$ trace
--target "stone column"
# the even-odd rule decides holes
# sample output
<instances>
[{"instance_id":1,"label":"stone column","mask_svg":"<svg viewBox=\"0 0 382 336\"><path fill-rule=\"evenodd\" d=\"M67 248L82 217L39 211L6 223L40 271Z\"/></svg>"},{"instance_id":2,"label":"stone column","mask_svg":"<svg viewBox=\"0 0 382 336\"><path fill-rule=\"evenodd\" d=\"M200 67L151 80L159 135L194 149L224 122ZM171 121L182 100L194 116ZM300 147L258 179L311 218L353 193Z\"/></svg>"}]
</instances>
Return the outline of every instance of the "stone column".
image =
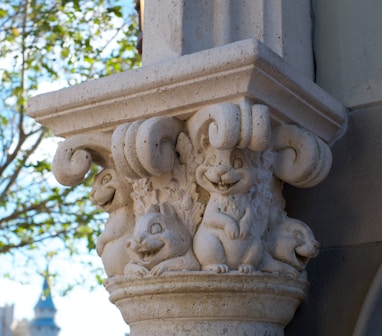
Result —
<instances>
[{"instance_id":1,"label":"stone column","mask_svg":"<svg viewBox=\"0 0 382 336\"><path fill-rule=\"evenodd\" d=\"M282 190L284 182L303 188L314 186L325 178L331 166L331 153L328 145L341 135L346 126L346 109L311 81L308 69L303 75L283 57L283 50L293 49L293 30L282 34L282 43L271 45L264 32L279 29L277 23L288 24L281 2L278 11L271 11L276 17L266 15L267 1L174 2L172 7L165 1L156 0L146 4L143 45L145 65L141 68L36 97L29 101L29 114L65 140L58 148L53 161L53 173L63 185L75 185L81 182L93 162L102 168L95 178L91 196L94 203L110 215L103 232L98 238L97 251L102 259L108 278L105 283L112 302L117 305L134 335L281 335L305 296L308 286L305 265L318 253L319 245L308 225L286 214ZM163 49L156 49L149 43L161 29L165 33ZM184 32L186 28L191 30L189 41ZM263 16L263 21L252 21L253 17ZM241 16L230 16L240 10ZM201 46L196 42L200 32ZM296 66L301 62L293 57ZM206 26L207 31L197 30Z\"/></svg>"},{"instance_id":2,"label":"stone column","mask_svg":"<svg viewBox=\"0 0 382 336\"><path fill-rule=\"evenodd\" d=\"M302 0L221 0L150 0L145 3L144 22L144 32L143 65L152 64L180 56L250 38L255 38L262 42L292 65L301 74L313 79L312 29L310 1Z\"/></svg>"}]
</instances>

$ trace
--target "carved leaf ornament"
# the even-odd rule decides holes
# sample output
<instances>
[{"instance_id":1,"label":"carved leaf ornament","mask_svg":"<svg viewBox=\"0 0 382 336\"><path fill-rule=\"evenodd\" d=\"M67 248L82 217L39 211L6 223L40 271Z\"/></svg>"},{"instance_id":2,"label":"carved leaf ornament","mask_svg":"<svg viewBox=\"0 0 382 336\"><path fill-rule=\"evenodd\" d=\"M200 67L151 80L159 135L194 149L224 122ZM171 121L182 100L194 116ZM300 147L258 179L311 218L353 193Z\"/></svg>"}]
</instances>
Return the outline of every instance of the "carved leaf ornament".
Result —
<instances>
[{"instance_id":1,"label":"carved leaf ornament","mask_svg":"<svg viewBox=\"0 0 382 336\"><path fill-rule=\"evenodd\" d=\"M109 276L122 275L129 277L159 276L172 271L207 272L219 273L236 272L243 273L264 272L286 274L297 278L305 276L305 267L309 259L317 255L319 246L308 226L300 220L289 218L285 212L281 188L283 181L298 187L311 187L325 179L331 165L331 152L326 143L310 132L296 125L283 124L272 128L268 106L244 100L239 103L223 103L208 106L198 111L185 122L173 117L161 116L132 122L118 126L112 134L106 133L80 135L64 141L59 147L53 160L53 171L58 181L66 186L80 183L94 162L103 168L93 186L92 197L96 204L110 215L97 247Z\"/></svg>"}]
</instances>

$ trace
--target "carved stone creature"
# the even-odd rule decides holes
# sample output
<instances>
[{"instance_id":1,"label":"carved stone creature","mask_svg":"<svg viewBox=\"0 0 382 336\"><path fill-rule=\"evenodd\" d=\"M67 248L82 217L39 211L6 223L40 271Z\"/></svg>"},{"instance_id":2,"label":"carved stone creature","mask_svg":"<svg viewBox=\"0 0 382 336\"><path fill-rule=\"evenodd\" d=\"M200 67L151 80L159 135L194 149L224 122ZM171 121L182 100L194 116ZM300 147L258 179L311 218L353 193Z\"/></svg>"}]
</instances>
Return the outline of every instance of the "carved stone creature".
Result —
<instances>
[{"instance_id":1,"label":"carved stone creature","mask_svg":"<svg viewBox=\"0 0 382 336\"><path fill-rule=\"evenodd\" d=\"M153 207L137 221L133 235L127 241L127 250L131 261L125 266L125 275L130 276L143 276L150 273L153 275L160 275L167 271L199 270L200 266L195 257L192 250L192 239L190 234L181 222L172 206L168 203L164 202L157 208Z\"/></svg>"},{"instance_id":2,"label":"carved stone creature","mask_svg":"<svg viewBox=\"0 0 382 336\"><path fill-rule=\"evenodd\" d=\"M252 160L255 153L248 150L232 149L217 149L211 146L206 148L206 156L204 161L196 170L196 179L199 185L209 192L210 196L203 218L194 238L194 248L195 254L202 266L202 270L208 270L220 273L227 272L231 269L246 273L251 272L259 263L262 257L263 249L261 238L264 227L264 223L256 223L251 190L255 182L256 174Z\"/></svg>"},{"instance_id":3,"label":"carved stone creature","mask_svg":"<svg viewBox=\"0 0 382 336\"><path fill-rule=\"evenodd\" d=\"M108 276L119 275L123 275L124 267L129 260L125 248L126 237L132 233L134 224L134 216L131 209L132 202L130 196L132 190L131 186L124 177L119 177L117 173L114 169L109 168L101 171L95 178L91 194L91 199L96 206L110 214L104 230L98 238L96 245L96 249L103 262L105 270Z\"/></svg>"},{"instance_id":4,"label":"carved stone creature","mask_svg":"<svg viewBox=\"0 0 382 336\"><path fill-rule=\"evenodd\" d=\"M266 236L264 244L266 251L262 265L261 270L268 272L274 272L290 274L294 276L299 276L304 270L309 260L317 256L319 249L319 244L315 239L311 229L303 222L296 219L288 218L278 225L277 225L270 230Z\"/></svg>"}]
</instances>

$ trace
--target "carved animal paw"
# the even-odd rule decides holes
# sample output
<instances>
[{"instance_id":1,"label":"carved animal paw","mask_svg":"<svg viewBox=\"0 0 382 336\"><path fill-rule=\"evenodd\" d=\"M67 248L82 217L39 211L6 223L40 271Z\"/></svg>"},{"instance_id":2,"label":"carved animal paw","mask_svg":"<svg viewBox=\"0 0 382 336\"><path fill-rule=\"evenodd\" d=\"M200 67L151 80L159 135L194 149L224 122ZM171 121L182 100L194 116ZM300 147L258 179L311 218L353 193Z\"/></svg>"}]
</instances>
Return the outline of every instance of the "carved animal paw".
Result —
<instances>
[{"instance_id":1,"label":"carved animal paw","mask_svg":"<svg viewBox=\"0 0 382 336\"><path fill-rule=\"evenodd\" d=\"M239 239L244 240L248 238L250 234L250 230L245 230L241 231L239 235Z\"/></svg>"},{"instance_id":2,"label":"carved animal paw","mask_svg":"<svg viewBox=\"0 0 382 336\"><path fill-rule=\"evenodd\" d=\"M149 272L149 270L143 266L132 263L128 263L125 267L124 269L124 273L126 276L133 277L142 277L148 274Z\"/></svg>"},{"instance_id":3,"label":"carved animal paw","mask_svg":"<svg viewBox=\"0 0 382 336\"><path fill-rule=\"evenodd\" d=\"M159 276L166 272L168 270L166 266L162 264L157 264L159 265L154 266L151 271L151 274L155 276Z\"/></svg>"},{"instance_id":4,"label":"carved animal paw","mask_svg":"<svg viewBox=\"0 0 382 336\"><path fill-rule=\"evenodd\" d=\"M240 266L239 264L238 270L240 273L244 273L248 274L252 272L254 269L254 267L252 265L248 264L241 264Z\"/></svg>"},{"instance_id":5,"label":"carved animal paw","mask_svg":"<svg viewBox=\"0 0 382 336\"><path fill-rule=\"evenodd\" d=\"M229 267L225 264L212 264L210 265L206 265L202 267L202 270L208 271L212 271L216 273L227 273L229 271Z\"/></svg>"},{"instance_id":6,"label":"carved animal paw","mask_svg":"<svg viewBox=\"0 0 382 336\"><path fill-rule=\"evenodd\" d=\"M237 225L233 224L235 225L227 225L226 228L226 233L229 238L233 240L238 239L239 237L239 230L237 226Z\"/></svg>"}]
</instances>

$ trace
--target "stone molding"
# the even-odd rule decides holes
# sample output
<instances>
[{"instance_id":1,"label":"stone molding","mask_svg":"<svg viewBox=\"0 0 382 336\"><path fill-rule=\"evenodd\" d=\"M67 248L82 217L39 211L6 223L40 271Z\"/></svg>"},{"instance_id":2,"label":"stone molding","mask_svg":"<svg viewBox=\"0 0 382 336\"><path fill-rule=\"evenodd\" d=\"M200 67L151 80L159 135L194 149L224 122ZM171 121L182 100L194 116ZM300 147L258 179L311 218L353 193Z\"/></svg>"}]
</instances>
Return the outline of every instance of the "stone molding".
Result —
<instances>
[{"instance_id":1,"label":"stone molding","mask_svg":"<svg viewBox=\"0 0 382 336\"><path fill-rule=\"evenodd\" d=\"M202 272L175 272L165 277L147 277L140 279L128 279L122 276L113 277L106 280L105 286L110 293L110 301L117 305L125 319L137 335L150 336L155 329L155 334L160 336L175 335L186 335L190 336L205 335L283 335L283 330L292 318L296 309L304 298L307 290L307 285L305 281L296 281L289 278L271 274L259 273L255 275L244 275L236 273L222 274L214 274ZM147 311L147 306L152 306L151 310Z\"/></svg>"},{"instance_id":2,"label":"stone molding","mask_svg":"<svg viewBox=\"0 0 382 336\"><path fill-rule=\"evenodd\" d=\"M292 123L300 125L330 143L343 133L346 126L346 108L314 83L302 76L290 65L260 41L252 38L212 49L206 50L142 68L87 82L79 85L54 92L37 96L31 99L28 104L28 114L51 130L57 136L67 137L82 133L110 131L120 124L140 119L145 119L164 114L178 117L183 119L204 106L223 101L235 101L245 97L257 103L265 104L270 107L272 124Z\"/></svg>"}]
</instances>

